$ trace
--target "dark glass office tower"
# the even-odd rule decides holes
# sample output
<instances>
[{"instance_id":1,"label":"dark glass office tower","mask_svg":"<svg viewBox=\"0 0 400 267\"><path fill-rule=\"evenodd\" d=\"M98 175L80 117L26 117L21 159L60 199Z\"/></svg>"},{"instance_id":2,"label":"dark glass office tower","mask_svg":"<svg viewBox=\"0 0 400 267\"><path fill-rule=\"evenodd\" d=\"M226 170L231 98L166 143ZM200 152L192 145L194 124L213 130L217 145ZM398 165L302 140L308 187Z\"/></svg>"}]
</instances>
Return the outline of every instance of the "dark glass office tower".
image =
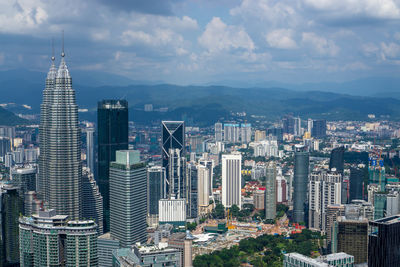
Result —
<instances>
[{"instance_id":1,"label":"dark glass office tower","mask_svg":"<svg viewBox=\"0 0 400 267\"><path fill-rule=\"evenodd\" d=\"M198 171L197 166L193 163L189 163L187 166L187 180L189 184L188 186L186 200L187 198L187 217L189 218L196 219L198 216Z\"/></svg>"},{"instance_id":2,"label":"dark glass office tower","mask_svg":"<svg viewBox=\"0 0 400 267\"><path fill-rule=\"evenodd\" d=\"M159 211L159 200L165 198L165 193L166 189L165 188L166 184L165 179L166 172L164 167L159 166L153 166L147 169L147 208L148 216L158 215Z\"/></svg>"},{"instance_id":3,"label":"dark glass office tower","mask_svg":"<svg viewBox=\"0 0 400 267\"><path fill-rule=\"evenodd\" d=\"M324 138L326 135L326 120L314 120L313 123L312 133L312 137L317 138Z\"/></svg>"},{"instance_id":4,"label":"dark glass office tower","mask_svg":"<svg viewBox=\"0 0 400 267\"><path fill-rule=\"evenodd\" d=\"M295 122L295 118L294 120L293 116L287 115L282 120L283 128L283 132L289 134L294 134Z\"/></svg>"},{"instance_id":5,"label":"dark glass office tower","mask_svg":"<svg viewBox=\"0 0 400 267\"><path fill-rule=\"evenodd\" d=\"M309 154L304 146L296 146L295 149L294 177L294 194L293 221L298 223L303 222L307 222L306 209L307 209L306 205L307 199L307 189L309 169Z\"/></svg>"},{"instance_id":6,"label":"dark glass office tower","mask_svg":"<svg viewBox=\"0 0 400 267\"><path fill-rule=\"evenodd\" d=\"M0 190L0 250L1 248L0 255L0 266L19 266L19 260L20 262L19 253L19 224L18 219L23 210L22 203L22 199L19 195L17 187L9 186L8 185L1 189Z\"/></svg>"},{"instance_id":7,"label":"dark glass office tower","mask_svg":"<svg viewBox=\"0 0 400 267\"><path fill-rule=\"evenodd\" d=\"M400 215L396 215L369 222L370 233L368 240L368 267L395 267L400 266Z\"/></svg>"},{"instance_id":8,"label":"dark glass office tower","mask_svg":"<svg viewBox=\"0 0 400 267\"><path fill-rule=\"evenodd\" d=\"M185 179L185 175L180 175L177 177L171 177L171 173L180 173L179 169L173 170L170 169L174 166L170 166L171 162L176 163L178 162L171 159L171 153L174 153L174 157L179 158L185 158L185 130L184 121L162 121L162 167L164 167L166 171L167 191L167 196L170 196L172 194L176 194L181 188L181 186L174 186L175 192L171 192L170 188L174 185L185 185L184 181L174 181L174 179ZM185 192L180 192L181 196L185 194ZM179 164L176 164L176 167L179 168Z\"/></svg>"},{"instance_id":9,"label":"dark glass office tower","mask_svg":"<svg viewBox=\"0 0 400 267\"><path fill-rule=\"evenodd\" d=\"M364 174L363 170L362 170L358 168L351 168L350 171L350 201L357 199L361 200L362 198L363 200L363 184Z\"/></svg>"},{"instance_id":10,"label":"dark glass office tower","mask_svg":"<svg viewBox=\"0 0 400 267\"><path fill-rule=\"evenodd\" d=\"M97 180L100 191L103 198L104 215L104 232L108 232L110 228L109 224L110 218L109 179L109 163L115 161L116 157L116 150L124 150L128 149L128 102L125 100L104 100L99 102L98 103L98 125L98 171Z\"/></svg>"},{"instance_id":11,"label":"dark glass office tower","mask_svg":"<svg viewBox=\"0 0 400 267\"><path fill-rule=\"evenodd\" d=\"M355 219L348 219L345 217L340 217L335 224L337 232L337 252L344 252L353 256L356 264L360 264L366 262L368 258L367 254L368 250L368 220L362 217Z\"/></svg>"},{"instance_id":12,"label":"dark glass office tower","mask_svg":"<svg viewBox=\"0 0 400 267\"><path fill-rule=\"evenodd\" d=\"M335 168L337 172L342 174L343 176L344 166L344 146L333 149L332 151L331 151L329 167L330 169Z\"/></svg>"}]
</instances>

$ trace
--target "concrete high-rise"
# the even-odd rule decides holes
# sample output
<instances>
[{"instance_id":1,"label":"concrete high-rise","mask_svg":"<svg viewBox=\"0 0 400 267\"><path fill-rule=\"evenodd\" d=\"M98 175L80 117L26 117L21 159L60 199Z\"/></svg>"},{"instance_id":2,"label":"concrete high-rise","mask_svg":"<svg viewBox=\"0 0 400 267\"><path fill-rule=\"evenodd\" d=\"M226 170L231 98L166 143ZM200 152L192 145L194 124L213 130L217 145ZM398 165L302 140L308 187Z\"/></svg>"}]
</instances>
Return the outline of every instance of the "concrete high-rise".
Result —
<instances>
[{"instance_id":1,"label":"concrete high-rise","mask_svg":"<svg viewBox=\"0 0 400 267\"><path fill-rule=\"evenodd\" d=\"M97 243L97 226L93 220L81 221L69 220L68 215L56 215L55 210L49 210L47 211L39 211L39 214L32 215L32 217L21 217L19 220L20 263L22 267L33 266L31 267L54 266L98 266Z\"/></svg>"},{"instance_id":2,"label":"concrete high-rise","mask_svg":"<svg viewBox=\"0 0 400 267\"><path fill-rule=\"evenodd\" d=\"M243 124L241 124L241 142L246 144L251 142L252 133L251 124L245 123Z\"/></svg>"},{"instance_id":3,"label":"concrete high-rise","mask_svg":"<svg viewBox=\"0 0 400 267\"><path fill-rule=\"evenodd\" d=\"M216 123L215 124L215 141L218 142L222 142L223 140L223 136L222 123L218 123L220 122Z\"/></svg>"},{"instance_id":4,"label":"concrete high-rise","mask_svg":"<svg viewBox=\"0 0 400 267\"><path fill-rule=\"evenodd\" d=\"M94 174L95 174L95 170L94 147L94 129L92 128L90 128L86 130L86 164L90 171Z\"/></svg>"},{"instance_id":5,"label":"concrete high-rise","mask_svg":"<svg viewBox=\"0 0 400 267\"><path fill-rule=\"evenodd\" d=\"M309 118L307 121L307 132L311 134L312 132L313 124L313 120Z\"/></svg>"},{"instance_id":6,"label":"concrete high-rise","mask_svg":"<svg viewBox=\"0 0 400 267\"><path fill-rule=\"evenodd\" d=\"M57 71L54 64L54 57L52 57L52 63L46 79L46 86L43 92L43 102L41 106L41 116L39 130L39 138L40 148L38 186L39 191L50 208L55 209L58 214L68 215L73 219L78 219L81 214L82 163L81 162L81 132L79 127L78 114L78 107L75 100L75 92L72 86L72 79L69 73L65 60L65 55L62 51L61 63Z\"/></svg>"},{"instance_id":7,"label":"concrete high-rise","mask_svg":"<svg viewBox=\"0 0 400 267\"><path fill-rule=\"evenodd\" d=\"M118 239L122 247L127 247L138 242L144 243L147 239L146 230L147 200L147 181L146 164L140 161L140 152L136 150L120 150L116 152L116 161L110 163L110 229L111 237Z\"/></svg>"},{"instance_id":8,"label":"concrete high-rise","mask_svg":"<svg viewBox=\"0 0 400 267\"><path fill-rule=\"evenodd\" d=\"M265 219L270 220L274 220L276 217L276 202L277 198L276 193L276 167L274 163L270 163L266 170L266 176L265 197Z\"/></svg>"},{"instance_id":9,"label":"concrete high-rise","mask_svg":"<svg viewBox=\"0 0 400 267\"><path fill-rule=\"evenodd\" d=\"M209 187L208 190L209 195L212 196L213 192L213 169L214 165L213 160L201 159L199 160L199 164L204 166L207 168L208 172L208 179L209 179L207 183Z\"/></svg>"},{"instance_id":10,"label":"concrete high-rise","mask_svg":"<svg viewBox=\"0 0 400 267\"><path fill-rule=\"evenodd\" d=\"M316 230L326 232L327 230L327 211L328 205L337 205L341 204L341 195L342 177L340 173L334 172L319 171L311 173L309 181L309 202L308 200L309 208L309 218L308 227Z\"/></svg>"},{"instance_id":11,"label":"concrete high-rise","mask_svg":"<svg viewBox=\"0 0 400 267\"><path fill-rule=\"evenodd\" d=\"M100 235L103 234L103 199L100 192L94 177L93 173L87 168L83 168L82 195L83 199L82 210L82 219L88 219L95 220L98 227L98 232Z\"/></svg>"},{"instance_id":12,"label":"concrete high-rise","mask_svg":"<svg viewBox=\"0 0 400 267\"><path fill-rule=\"evenodd\" d=\"M185 193L183 189L185 184L185 175L180 171L184 169L178 161L186 160L185 159L186 154L185 149L185 126L184 121L162 121L162 167L164 167L166 171L167 191L167 196L174 196L180 198L184 197ZM173 166L170 166L172 162ZM174 155L170 154L173 153Z\"/></svg>"},{"instance_id":13,"label":"concrete high-rise","mask_svg":"<svg viewBox=\"0 0 400 267\"><path fill-rule=\"evenodd\" d=\"M207 167L203 165L199 165L197 166L198 184L198 205L203 207L209 205L209 198L210 194L209 189L210 189L209 182L210 182L209 175L209 171Z\"/></svg>"},{"instance_id":14,"label":"concrete high-rise","mask_svg":"<svg viewBox=\"0 0 400 267\"><path fill-rule=\"evenodd\" d=\"M237 205L241 209L241 184L242 180L241 173L241 161L242 159L241 154L230 154L226 155L222 155L222 204L227 208L233 205Z\"/></svg>"},{"instance_id":15,"label":"concrete high-rise","mask_svg":"<svg viewBox=\"0 0 400 267\"><path fill-rule=\"evenodd\" d=\"M111 162L115 161L117 150L124 150L128 149L128 102L125 100L105 100L98 102L97 119L98 160L98 165L97 180L100 191L103 198L104 220L104 231L107 232L110 228L110 199L109 194L110 190L109 179L109 166Z\"/></svg>"},{"instance_id":16,"label":"concrete high-rise","mask_svg":"<svg viewBox=\"0 0 400 267\"><path fill-rule=\"evenodd\" d=\"M343 217L338 217L337 221L335 224L335 229L336 241L334 241L336 248L335 248L337 252L344 252L354 256L356 264L363 263L367 261L368 249L368 220L362 217L354 218L342 216Z\"/></svg>"},{"instance_id":17,"label":"concrete high-rise","mask_svg":"<svg viewBox=\"0 0 400 267\"><path fill-rule=\"evenodd\" d=\"M240 134L240 125L235 123L225 123L224 126L224 141L230 143L237 143L239 142Z\"/></svg>"},{"instance_id":18,"label":"concrete high-rise","mask_svg":"<svg viewBox=\"0 0 400 267\"><path fill-rule=\"evenodd\" d=\"M306 213L307 193L307 189L309 169L309 154L304 146L296 146L295 149L294 175L294 186L293 209L293 220L298 223L302 222L306 222L307 218Z\"/></svg>"}]
</instances>

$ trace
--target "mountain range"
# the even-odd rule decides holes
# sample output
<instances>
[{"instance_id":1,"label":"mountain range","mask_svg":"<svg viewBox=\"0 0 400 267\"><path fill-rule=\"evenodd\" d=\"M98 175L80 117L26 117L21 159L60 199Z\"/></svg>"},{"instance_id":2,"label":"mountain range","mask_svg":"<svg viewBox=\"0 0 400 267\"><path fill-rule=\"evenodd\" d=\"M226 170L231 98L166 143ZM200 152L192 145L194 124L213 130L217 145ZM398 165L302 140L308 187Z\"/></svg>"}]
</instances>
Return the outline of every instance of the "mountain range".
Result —
<instances>
[{"instance_id":1,"label":"mountain range","mask_svg":"<svg viewBox=\"0 0 400 267\"><path fill-rule=\"evenodd\" d=\"M142 81L133 81L128 78L108 73L80 71L71 71L77 102L80 108L89 110L80 114L81 118L95 120L97 103L100 99L127 99L130 107L130 120L142 123L164 119L183 119L201 124L209 124L223 118L228 120L236 112L245 112L249 115L264 116L268 119L276 119L283 115L290 113L306 118L324 118L334 120L358 119L364 121L369 113L392 119L400 119L400 79L388 78L372 78L343 83L327 83L294 85L288 84L272 83L251 87L205 85L189 86L182 86L167 84L155 84ZM39 113L46 73L23 70L0 71L0 103L13 103L29 105L33 109L24 111L28 113ZM153 104L154 108L168 108L168 112L143 112L143 104Z\"/></svg>"}]
</instances>

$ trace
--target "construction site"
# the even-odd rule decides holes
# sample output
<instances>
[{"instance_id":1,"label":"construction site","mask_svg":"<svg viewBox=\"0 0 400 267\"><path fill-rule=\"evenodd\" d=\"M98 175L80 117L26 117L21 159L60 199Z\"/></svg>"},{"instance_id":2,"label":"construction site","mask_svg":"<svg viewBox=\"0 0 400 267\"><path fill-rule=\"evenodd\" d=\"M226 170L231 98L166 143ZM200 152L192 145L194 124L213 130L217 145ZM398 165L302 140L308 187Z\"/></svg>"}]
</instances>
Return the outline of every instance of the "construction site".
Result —
<instances>
[{"instance_id":1,"label":"construction site","mask_svg":"<svg viewBox=\"0 0 400 267\"><path fill-rule=\"evenodd\" d=\"M277 220L275 224L267 224L260 222L240 222L232 219L232 217L228 211L226 218L227 219L215 220L210 219L199 225L197 227L192 233L195 238L193 242L193 254L196 255L208 254L214 251L233 246L238 244L242 239L251 238L255 238L259 236L267 234L270 235L283 235L288 236L291 234L300 232L306 227L296 224L290 225L286 216L284 216L278 220Z\"/></svg>"}]
</instances>

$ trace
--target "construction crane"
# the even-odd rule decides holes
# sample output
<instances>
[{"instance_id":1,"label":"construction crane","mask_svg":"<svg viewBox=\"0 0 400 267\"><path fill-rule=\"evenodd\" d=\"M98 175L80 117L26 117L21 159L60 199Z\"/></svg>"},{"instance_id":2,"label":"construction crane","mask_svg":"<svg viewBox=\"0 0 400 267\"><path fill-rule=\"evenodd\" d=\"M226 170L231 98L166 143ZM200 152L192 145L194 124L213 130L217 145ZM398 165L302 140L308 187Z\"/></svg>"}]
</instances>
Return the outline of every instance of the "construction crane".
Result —
<instances>
[{"instance_id":1,"label":"construction crane","mask_svg":"<svg viewBox=\"0 0 400 267\"><path fill-rule=\"evenodd\" d=\"M231 214L229 209L228 208L226 217L227 223L227 227L229 230L236 229L236 226L232 224L232 214Z\"/></svg>"}]
</instances>

